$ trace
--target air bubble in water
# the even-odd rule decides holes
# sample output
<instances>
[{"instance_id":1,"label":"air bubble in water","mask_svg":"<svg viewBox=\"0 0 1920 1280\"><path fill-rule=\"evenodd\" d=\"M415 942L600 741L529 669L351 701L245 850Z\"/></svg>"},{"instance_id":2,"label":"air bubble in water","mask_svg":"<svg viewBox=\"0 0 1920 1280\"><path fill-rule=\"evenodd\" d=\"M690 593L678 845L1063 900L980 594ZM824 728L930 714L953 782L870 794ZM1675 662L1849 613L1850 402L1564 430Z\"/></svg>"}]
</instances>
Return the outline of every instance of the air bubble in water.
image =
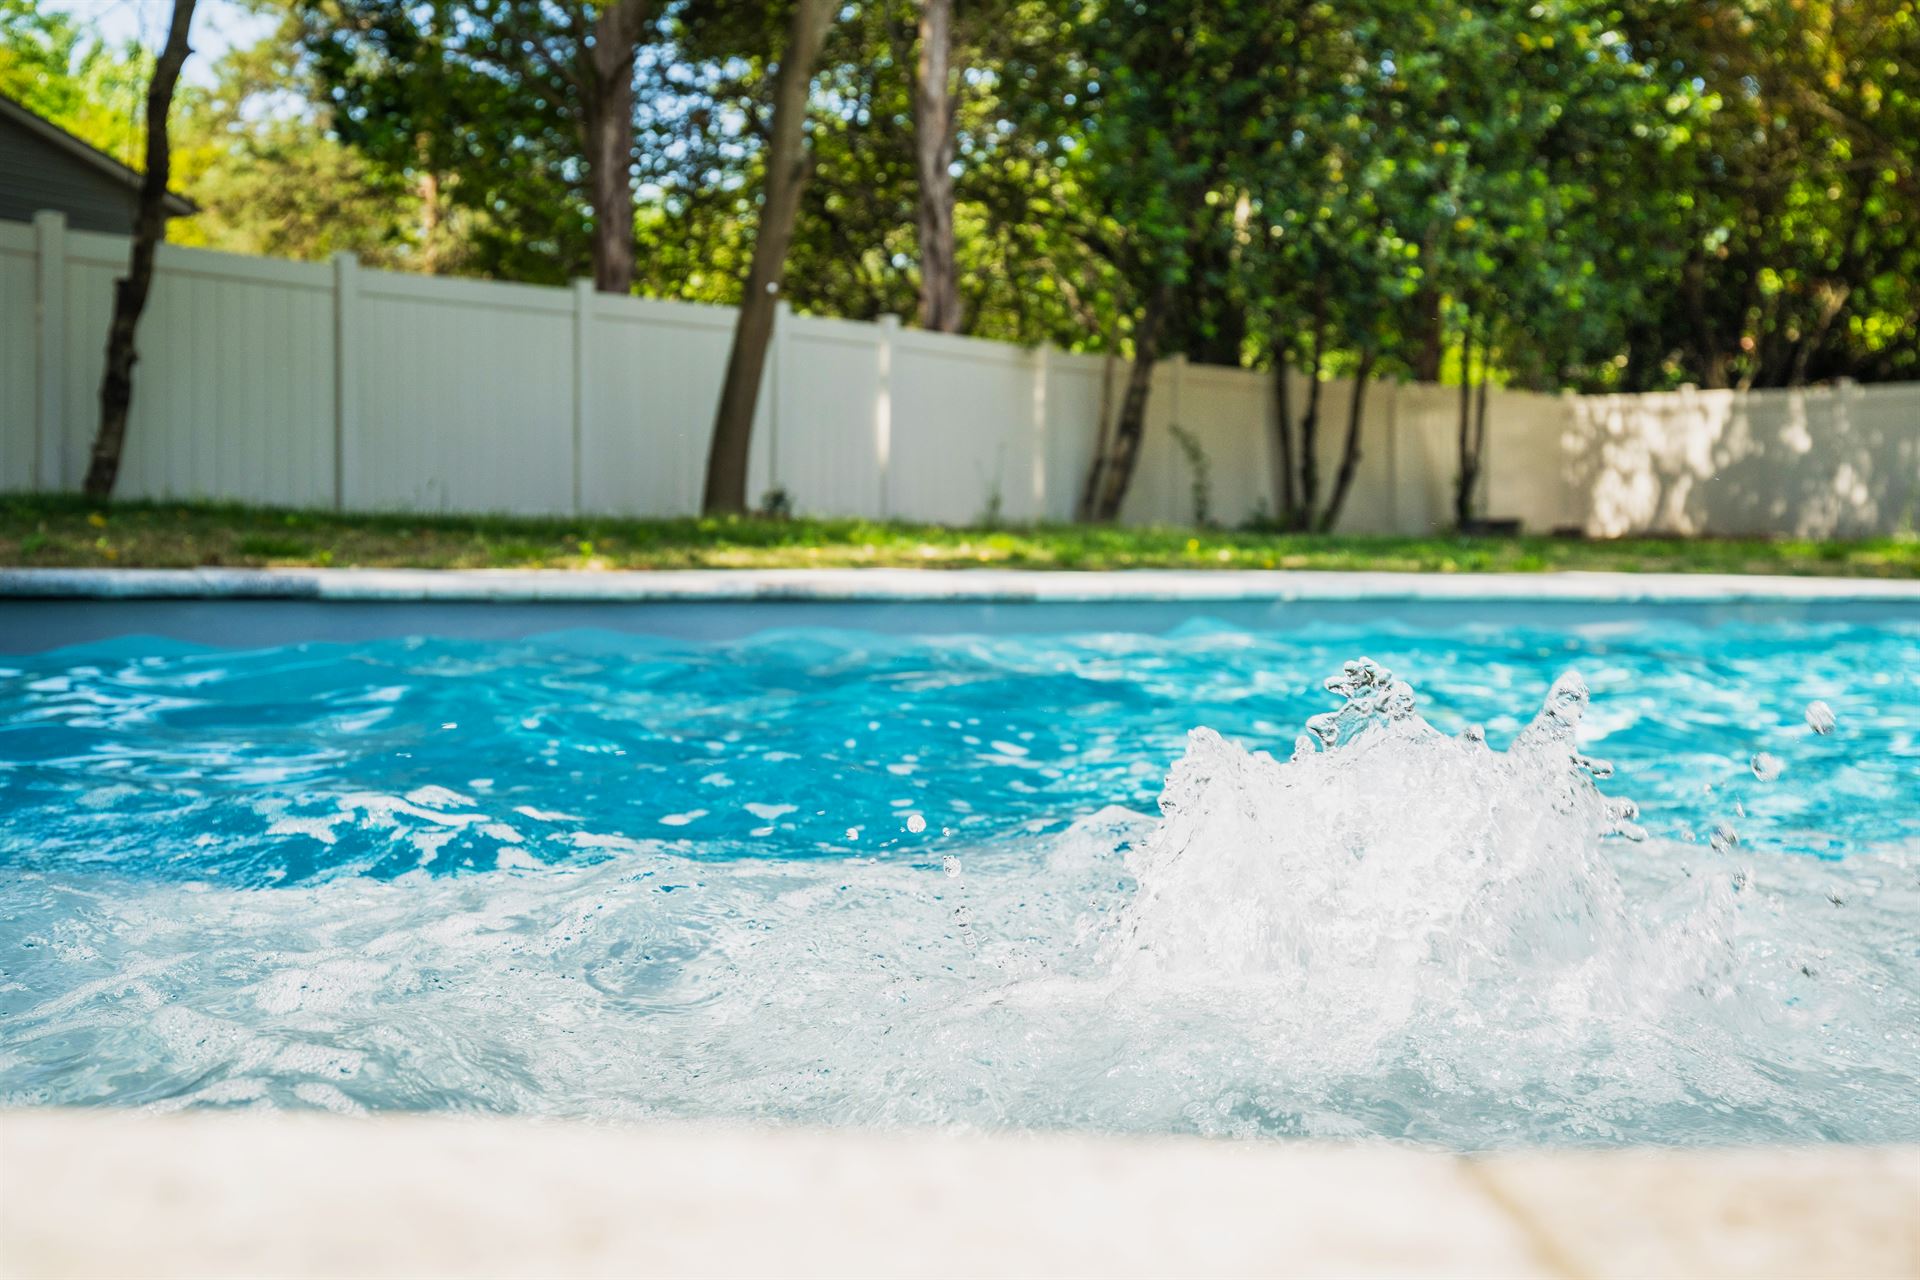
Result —
<instances>
[{"instance_id":1,"label":"air bubble in water","mask_svg":"<svg viewBox=\"0 0 1920 1280\"><path fill-rule=\"evenodd\" d=\"M923 833L926 829L927 824L925 818L916 812L907 818L906 825L908 831L915 834Z\"/></svg>"},{"instance_id":2,"label":"air bubble in water","mask_svg":"<svg viewBox=\"0 0 1920 1280\"><path fill-rule=\"evenodd\" d=\"M1784 762L1778 757L1764 751L1756 754L1752 757L1750 764L1751 769L1756 778L1763 782L1771 782L1778 778L1784 769Z\"/></svg>"},{"instance_id":3,"label":"air bubble in water","mask_svg":"<svg viewBox=\"0 0 1920 1280\"><path fill-rule=\"evenodd\" d=\"M1837 722L1835 714L1829 705L1821 700L1816 700L1807 705L1805 712L1805 722L1817 734L1824 736L1833 730Z\"/></svg>"},{"instance_id":4,"label":"air bubble in water","mask_svg":"<svg viewBox=\"0 0 1920 1280\"><path fill-rule=\"evenodd\" d=\"M943 856L941 865L944 872L949 878L958 878L961 874L961 864L958 858L952 855Z\"/></svg>"},{"instance_id":5,"label":"air bubble in water","mask_svg":"<svg viewBox=\"0 0 1920 1280\"><path fill-rule=\"evenodd\" d=\"M1738 845L1740 838L1738 832L1729 825L1722 823L1714 826L1709 839L1710 846L1716 853L1725 854Z\"/></svg>"}]
</instances>

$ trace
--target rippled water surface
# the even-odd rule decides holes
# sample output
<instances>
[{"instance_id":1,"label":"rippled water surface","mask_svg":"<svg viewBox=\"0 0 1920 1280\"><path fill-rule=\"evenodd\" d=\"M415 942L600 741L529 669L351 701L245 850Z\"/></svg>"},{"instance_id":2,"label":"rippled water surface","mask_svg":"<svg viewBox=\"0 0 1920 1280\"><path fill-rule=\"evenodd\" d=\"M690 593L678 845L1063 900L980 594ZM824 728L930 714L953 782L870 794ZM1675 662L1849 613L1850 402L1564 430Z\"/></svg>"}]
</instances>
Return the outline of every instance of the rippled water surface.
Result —
<instances>
[{"instance_id":1,"label":"rippled water surface","mask_svg":"<svg viewBox=\"0 0 1920 1280\"><path fill-rule=\"evenodd\" d=\"M1325 625L1261 634L1198 619L1174 633L903 637L808 629L703 645L584 630L508 642L434 638L232 651L135 638L0 661L0 1102L501 1110L603 1117L684 1116L1412 1138L1463 1147L1570 1142L1920 1139L1920 623L1694 625L1606 619L1572 627ZM1832 709L1830 732L1809 727L1812 703Z\"/></svg>"}]
</instances>

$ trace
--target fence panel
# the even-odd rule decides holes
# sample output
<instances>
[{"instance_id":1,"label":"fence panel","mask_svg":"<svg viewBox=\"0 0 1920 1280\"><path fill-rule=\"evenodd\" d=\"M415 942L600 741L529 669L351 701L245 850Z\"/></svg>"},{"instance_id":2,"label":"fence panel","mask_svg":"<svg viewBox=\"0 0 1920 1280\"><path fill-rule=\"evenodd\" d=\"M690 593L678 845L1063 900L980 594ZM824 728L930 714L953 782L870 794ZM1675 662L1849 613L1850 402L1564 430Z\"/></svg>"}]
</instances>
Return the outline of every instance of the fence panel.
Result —
<instances>
[{"instance_id":1,"label":"fence panel","mask_svg":"<svg viewBox=\"0 0 1920 1280\"><path fill-rule=\"evenodd\" d=\"M37 462L39 328L36 236L30 226L0 222L0 492L33 490L38 487Z\"/></svg>"},{"instance_id":2,"label":"fence panel","mask_svg":"<svg viewBox=\"0 0 1920 1280\"><path fill-rule=\"evenodd\" d=\"M1034 355L1019 348L945 335L902 333L894 342L890 384L892 423L887 509L905 518L948 523L973 523L993 511L1005 520L1028 521L1038 518L1044 503L1035 502Z\"/></svg>"},{"instance_id":3,"label":"fence panel","mask_svg":"<svg viewBox=\"0 0 1920 1280\"><path fill-rule=\"evenodd\" d=\"M594 295L590 291L411 276L161 246L141 348L120 494L369 510L686 515L698 510L713 414L736 315L732 309ZM782 307L765 375L749 462L750 500L780 485L799 513L944 521L1070 519L1087 477L1107 377L1115 416L1128 370L1124 362L870 324L792 316ZM1572 524L1598 536L1640 532L1852 536L1912 527L1920 477L1920 386L1565 398L1496 390L1489 398L1487 461L1477 509L1539 531ZM31 225L0 224L0 489L66 489L81 481L97 418L99 377L115 279L125 271L126 238L69 232L55 214ZM1194 467L1170 428L1188 431L1206 459L1208 517L1230 526L1273 506L1272 383L1265 373L1187 365L1175 358L1157 366L1141 454L1122 516L1127 522L1186 523L1194 518ZM1357 476L1339 527L1349 531L1421 533L1450 525L1456 460L1457 388L1379 383L1369 390ZM1337 380L1322 386L1320 457L1323 497L1335 481L1352 387ZM1297 377L1291 387L1297 422L1309 385Z\"/></svg>"},{"instance_id":4,"label":"fence panel","mask_svg":"<svg viewBox=\"0 0 1920 1280\"><path fill-rule=\"evenodd\" d=\"M1094 452L1102 401L1102 384L1111 369L1113 383L1112 396L1117 400L1125 374L1125 363L1095 356L1048 351L1045 370L1044 401L1046 416L1042 445L1045 494L1041 518L1053 522L1067 522L1074 518Z\"/></svg>"},{"instance_id":5,"label":"fence panel","mask_svg":"<svg viewBox=\"0 0 1920 1280\"><path fill-rule=\"evenodd\" d=\"M332 499L332 376L330 274L325 267L160 246L151 296L138 333L133 399L117 495L156 499L216 498L299 507L323 506ZM99 386L116 280L126 272L127 241L123 237L69 232L67 238L63 477L76 485L85 472L99 413Z\"/></svg>"},{"instance_id":6,"label":"fence panel","mask_svg":"<svg viewBox=\"0 0 1920 1280\"><path fill-rule=\"evenodd\" d=\"M1526 530L1549 531L1580 523L1564 457L1569 409L1564 397L1496 388L1489 393L1487 432L1484 458L1486 515L1499 518L1519 518Z\"/></svg>"},{"instance_id":7,"label":"fence panel","mask_svg":"<svg viewBox=\"0 0 1920 1280\"><path fill-rule=\"evenodd\" d=\"M732 309L669 304L594 294L590 300L585 412L582 435L581 475L583 508L590 512L668 517L697 514L701 504L708 444L733 326ZM761 419L766 417L767 392L763 388ZM762 428L754 433L759 442L768 434Z\"/></svg>"},{"instance_id":8,"label":"fence panel","mask_svg":"<svg viewBox=\"0 0 1920 1280\"><path fill-rule=\"evenodd\" d=\"M573 301L567 291L365 272L356 309L352 465L345 505L354 510L567 514L573 507L572 424Z\"/></svg>"},{"instance_id":9,"label":"fence panel","mask_svg":"<svg viewBox=\"0 0 1920 1280\"><path fill-rule=\"evenodd\" d=\"M1898 384L1763 392L1697 391L1632 396L1583 397L1568 401L1571 420L1566 455L1576 523L1591 534L1610 537L1633 533L1828 536L1859 536L1913 525L1916 476L1920 471L1920 385Z\"/></svg>"},{"instance_id":10,"label":"fence panel","mask_svg":"<svg viewBox=\"0 0 1920 1280\"><path fill-rule=\"evenodd\" d=\"M1205 461L1208 516L1211 521L1228 526L1243 524L1261 511L1271 512L1272 382L1265 375L1249 371L1188 365L1179 378L1178 425L1190 434ZM1191 464L1176 440L1174 449L1175 493L1165 519L1182 522L1193 519L1195 502Z\"/></svg>"},{"instance_id":11,"label":"fence panel","mask_svg":"<svg viewBox=\"0 0 1920 1280\"><path fill-rule=\"evenodd\" d=\"M885 484L880 427L880 381L882 342L876 325L793 316L791 332L781 346L781 359L791 359L791 368L777 371L780 397L777 481L785 489L796 511L821 516L875 516L883 513Z\"/></svg>"}]
</instances>

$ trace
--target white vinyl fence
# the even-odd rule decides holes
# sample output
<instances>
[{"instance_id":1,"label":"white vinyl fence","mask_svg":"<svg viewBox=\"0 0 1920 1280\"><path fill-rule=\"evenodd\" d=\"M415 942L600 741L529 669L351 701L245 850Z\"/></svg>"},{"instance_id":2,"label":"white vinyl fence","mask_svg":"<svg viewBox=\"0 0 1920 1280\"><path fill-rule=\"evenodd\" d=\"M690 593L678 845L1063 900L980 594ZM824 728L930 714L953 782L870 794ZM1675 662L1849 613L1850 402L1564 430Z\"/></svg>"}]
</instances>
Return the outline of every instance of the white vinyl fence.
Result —
<instances>
[{"instance_id":1,"label":"white vinyl fence","mask_svg":"<svg viewBox=\"0 0 1920 1280\"><path fill-rule=\"evenodd\" d=\"M376 511L671 516L697 512L708 438L733 322L732 309L603 295L590 291L365 271L350 257L310 265L163 246L140 338L133 411L118 495ZM1105 359L872 324L797 316L781 310L754 434L749 496L783 488L799 513L955 522L1069 520L1094 446ZM1920 385L1741 394L1726 392L1591 398L1493 392L1483 510L1539 530L1574 527L1603 536L1630 532L1860 534L1912 527L1920 472ZM125 270L126 239L67 230L57 214L0 225L0 490L57 492L77 488L91 443L114 279ZM1188 431L1204 455L1210 516L1232 525L1273 504L1273 387L1266 373L1188 364L1176 357L1157 368L1142 460L1123 515L1130 522L1188 523L1194 518L1194 474L1171 426ZM1369 391L1360 470L1341 528L1422 534L1450 523L1458 389L1380 382ZM1323 389L1323 474L1332 479L1352 387L1335 381Z\"/></svg>"}]
</instances>

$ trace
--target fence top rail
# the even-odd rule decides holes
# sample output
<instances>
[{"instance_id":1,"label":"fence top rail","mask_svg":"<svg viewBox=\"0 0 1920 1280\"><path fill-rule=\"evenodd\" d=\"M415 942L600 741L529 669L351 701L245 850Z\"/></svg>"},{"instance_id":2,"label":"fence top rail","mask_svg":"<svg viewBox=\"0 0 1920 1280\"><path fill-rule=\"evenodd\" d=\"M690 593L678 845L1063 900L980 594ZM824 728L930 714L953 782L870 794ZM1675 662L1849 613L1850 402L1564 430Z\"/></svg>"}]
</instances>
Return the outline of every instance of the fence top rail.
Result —
<instances>
[{"instance_id":1,"label":"fence top rail","mask_svg":"<svg viewBox=\"0 0 1920 1280\"><path fill-rule=\"evenodd\" d=\"M1011 366L1026 366L1037 358L1038 349L987 339L914 329L901 329L895 334L894 341L897 349L935 357L973 360Z\"/></svg>"},{"instance_id":2,"label":"fence top rail","mask_svg":"<svg viewBox=\"0 0 1920 1280\"><path fill-rule=\"evenodd\" d=\"M791 324L791 336L797 340L827 341L874 348L882 341L883 331L880 323L788 313L779 322Z\"/></svg>"},{"instance_id":3,"label":"fence top rail","mask_svg":"<svg viewBox=\"0 0 1920 1280\"><path fill-rule=\"evenodd\" d=\"M736 308L707 303L594 292L589 295L587 306L596 318L635 323L664 323L696 328L729 329L735 324Z\"/></svg>"},{"instance_id":4,"label":"fence top rail","mask_svg":"<svg viewBox=\"0 0 1920 1280\"><path fill-rule=\"evenodd\" d=\"M481 279L433 276L383 270L365 270L358 274L358 291L364 296L423 302L451 302L556 314L571 313L575 305L572 290L565 288Z\"/></svg>"},{"instance_id":5,"label":"fence top rail","mask_svg":"<svg viewBox=\"0 0 1920 1280\"><path fill-rule=\"evenodd\" d=\"M156 248L155 269L177 275L189 275L258 284L276 284L315 290L331 290L332 276L329 265L227 253L210 249L163 243ZM128 264L131 242L128 237L103 233L70 230L66 233L67 257L72 262L124 269Z\"/></svg>"}]
</instances>

